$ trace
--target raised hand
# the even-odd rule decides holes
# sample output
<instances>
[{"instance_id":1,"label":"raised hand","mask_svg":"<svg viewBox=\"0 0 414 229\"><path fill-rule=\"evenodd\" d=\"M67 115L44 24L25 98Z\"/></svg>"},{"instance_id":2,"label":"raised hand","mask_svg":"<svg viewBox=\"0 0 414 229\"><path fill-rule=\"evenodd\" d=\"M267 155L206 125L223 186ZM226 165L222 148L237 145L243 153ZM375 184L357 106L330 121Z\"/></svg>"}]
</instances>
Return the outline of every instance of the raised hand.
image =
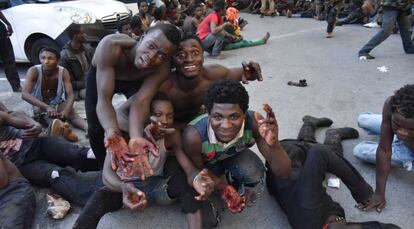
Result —
<instances>
[{"instance_id":1,"label":"raised hand","mask_svg":"<svg viewBox=\"0 0 414 229\"><path fill-rule=\"evenodd\" d=\"M374 208L379 214L382 211L386 204L385 196L381 194L374 194L364 203L359 203L355 206L359 209L363 211L368 211Z\"/></svg>"},{"instance_id":2,"label":"raised hand","mask_svg":"<svg viewBox=\"0 0 414 229\"><path fill-rule=\"evenodd\" d=\"M128 146L126 142L119 132L113 131L111 132L105 136L105 147L109 150L112 155L111 158L111 162L112 168L115 172L119 165L122 169L125 169L126 162L130 162L134 161L133 154L132 156L129 152Z\"/></svg>"},{"instance_id":3,"label":"raised hand","mask_svg":"<svg viewBox=\"0 0 414 229\"><path fill-rule=\"evenodd\" d=\"M278 140L278 126L277 121L275 117L275 115L272 109L268 104L263 104L263 109L266 113L266 118L263 118L263 117L260 113L256 112L254 114L256 120L258 124L258 127L259 133L269 146L271 146L275 144Z\"/></svg>"},{"instance_id":4,"label":"raised hand","mask_svg":"<svg viewBox=\"0 0 414 229\"><path fill-rule=\"evenodd\" d=\"M207 199L214 190L214 182L212 178L208 175L208 173L207 169L203 169L196 175L193 181L193 186L195 190L200 194L194 198L197 200L202 201Z\"/></svg>"},{"instance_id":5,"label":"raised hand","mask_svg":"<svg viewBox=\"0 0 414 229\"><path fill-rule=\"evenodd\" d=\"M261 72L261 69L259 64L255 62L251 61L247 63L248 62L243 61L242 63L243 71L242 79L242 83L247 84L248 84L248 81L252 81L256 80L261 81L263 80Z\"/></svg>"},{"instance_id":6,"label":"raised hand","mask_svg":"<svg viewBox=\"0 0 414 229\"><path fill-rule=\"evenodd\" d=\"M245 207L245 203L246 201L244 196L240 196L240 194L235 190L233 186L229 185L226 185L225 187L221 189L221 199L226 203L226 207L233 213L237 213L242 211Z\"/></svg>"},{"instance_id":7,"label":"raised hand","mask_svg":"<svg viewBox=\"0 0 414 229\"><path fill-rule=\"evenodd\" d=\"M145 193L141 191L134 187L134 185L130 183L125 183L121 186L122 190L123 202L124 207L125 207L131 210L144 210L147 205L147 201Z\"/></svg>"},{"instance_id":8,"label":"raised hand","mask_svg":"<svg viewBox=\"0 0 414 229\"><path fill-rule=\"evenodd\" d=\"M157 148L154 144L143 138L139 137L135 138L130 139L129 144L128 143L130 152L134 155L134 163L132 163L133 168L130 174L131 175L142 178L140 179L144 181L146 176L152 176L154 173L149 162L149 154L151 153L155 157L159 157L159 153Z\"/></svg>"},{"instance_id":9,"label":"raised hand","mask_svg":"<svg viewBox=\"0 0 414 229\"><path fill-rule=\"evenodd\" d=\"M175 129L173 128L168 128L162 127L161 123L158 121L157 121L156 117L152 116L150 118L151 123L144 128L145 137L149 140L155 145L157 145L156 140L156 139L160 139L167 135L171 134L175 132Z\"/></svg>"}]
</instances>

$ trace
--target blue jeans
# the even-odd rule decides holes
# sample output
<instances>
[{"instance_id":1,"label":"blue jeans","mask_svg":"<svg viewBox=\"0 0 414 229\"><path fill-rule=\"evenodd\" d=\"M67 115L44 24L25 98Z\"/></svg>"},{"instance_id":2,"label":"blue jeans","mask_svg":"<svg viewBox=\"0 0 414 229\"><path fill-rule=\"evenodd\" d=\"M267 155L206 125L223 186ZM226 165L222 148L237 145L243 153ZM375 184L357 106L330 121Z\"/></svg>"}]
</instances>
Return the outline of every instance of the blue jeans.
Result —
<instances>
[{"instance_id":1,"label":"blue jeans","mask_svg":"<svg viewBox=\"0 0 414 229\"><path fill-rule=\"evenodd\" d=\"M214 172L215 175L218 176L225 175L226 179L228 183L236 188L241 195L245 194L246 187L253 188L257 186L258 184L263 185L264 174L265 170L263 162L260 159L254 152L248 149L246 149L233 156L221 161L216 162L214 165L208 165L207 168Z\"/></svg>"},{"instance_id":2,"label":"blue jeans","mask_svg":"<svg viewBox=\"0 0 414 229\"><path fill-rule=\"evenodd\" d=\"M414 47L410 37L411 35L411 28L410 11L402 11L392 7L383 7L383 13L384 11L383 17L382 28L375 36L371 38L367 44L363 46L359 53L360 57L362 55L369 54L371 51L373 49L389 37L393 33L393 29L396 22L398 22L399 28L404 50L407 53L414 53Z\"/></svg>"},{"instance_id":3,"label":"blue jeans","mask_svg":"<svg viewBox=\"0 0 414 229\"><path fill-rule=\"evenodd\" d=\"M209 52L212 56L216 56L219 55L224 46L224 44L225 38L223 33L221 32L220 32L216 34L209 33L207 37L206 36L202 42L203 48L204 50Z\"/></svg>"},{"instance_id":4,"label":"blue jeans","mask_svg":"<svg viewBox=\"0 0 414 229\"><path fill-rule=\"evenodd\" d=\"M394 136L394 139L392 145L391 165L395 167L400 167L405 168L408 170L412 170L414 158L414 153L405 145L403 141ZM378 142L367 141L363 141L354 147L353 152L354 156L363 161L374 164L376 163L376 153L378 145ZM378 114L368 113L361 113L358 118L358 125L365 130L371 134L379 135L382 119L382 115Z\"/></svg>"}]
</instances>

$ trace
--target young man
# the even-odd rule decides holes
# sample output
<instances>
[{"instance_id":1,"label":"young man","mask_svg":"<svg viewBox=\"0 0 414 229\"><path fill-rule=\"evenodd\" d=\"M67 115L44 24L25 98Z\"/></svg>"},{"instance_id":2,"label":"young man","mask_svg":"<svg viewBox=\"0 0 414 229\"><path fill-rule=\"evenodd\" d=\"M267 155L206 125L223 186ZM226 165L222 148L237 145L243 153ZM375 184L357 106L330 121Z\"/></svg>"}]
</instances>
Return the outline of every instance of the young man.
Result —
<instances>
[{"instance_id":1,"label":"young man","mask_svg":"<svg viewBox=\"0 0 414 229\"><path fill-rule=\"evenodd\" d=\"M13 49L11 42L9 37L13 34L13 30L11 25L0 10L0 59L5 70L5 75L11 86L14 92L21 92L22 90L19 76L17 71ZM7 28L4 26L7 25Z\"/></svg>"},{"instance_id":2,"label":"young man","mask_svg":"<svg viewBox=\"0 0 414 229\"><path fill-rule=\"evenodd\" d=\"M382 115L369 113L362 113L358 118L358 125L362 128L373 134L379 134L380 138L379 143L368 141L360 142L354 149L354 154L357 158L366 162L376 164L376 189L374 194L367 205L361 206L361 209L368 210L374 208L380 213L385 206L386 202L385 194L387 178L390 171L390 166L403 167L408 170L412 170L414 161L414 83L403 87L396 91L394 95L388 98L385 102L382 111Z\"/></svg>"},{"instance_id":3,"label":"young man","mask_svg":"<svg viewBox=\"0 0 414 229\"><path fill-rule=\"evenodd\" d=\"M68 71L70 76L75 98L76 101L85 99L86 87L85 83L87 74L91 65L93 54L93 50L90 46L86 45L86 39L87 35L84 31L81 25L77 24L72 24L68 29L68 33L70 40L63 48L61 52L60 65Z\"/></svg>"},{"instance_id":4,"label":"young man","mask_svg":"<svg viewBox=\"0 0 414 229\"><path fill-rule=\"evenodd\" d=\"M266 108L267 117L263 118L260 114L248 110L249 97L246 90L239 82L231 80L219 80L208 89L205 99L205 103L208 114L200 116L193 120L183 132L183 144L184 150L198 169L208 168L214 181L215 188L220 194L228 209L234 213L242 211L250 197L254 195L251 189L260 184L264 176L264 165L258 156L252 151L248 149L256 143L261 154L269 164L275 176L284 178L290 175L291 163L289 158L277 139L278 134L277 123L273 111ZM224 175L225 179L219 178Z\"/></svg>"},{"instance_id":5,"label":"young man","mask_svg":"<svg viewBox=\"0 0 414 229\"><path fill-rule=\"evenodd\" d=\"M191 13L187 16L186 17L181 28L182 29L184 34L187 35L191 35L196 34L198 25L200 24L203 14L203 6L201 5L192 5L189 10L190 12Z\"/></svg>"},{"instance_id":6,"label":"young man","mask_svg":"<svg viewBox=\"0 0 414 229\"><path fill-rule=\"evenodd\" d=\"M59 51L49 48L43 48L39 55L41 63L28 69L26 80L22 94L22 99L33 105L33 111L35 119L45 123L49 126L52 124L53 119L69 120L74 126L86 131L87 131L87 122L79 116L73 108L74 96L69 73L66 69L58 65L60 57ZM65 136L67 140L73 141L77 141L77 136L73 134Z\"/></svg>"},{"instance_id":7,"label":"young man","mask_svg":"<svg viewBox=\"0 0 414 229\"><path fill-rule=\"evenodd\" d=\"M152 19L151 21L151 16L149 13L149 8L148 4L146 0L138 0L137 3L139 12L138 12L137 16L141 19L143 31L147 31L150 26Z\"/></svg>"},{"instance_id":8,"label":"young man","mask_svg":"<svg viewBox=\"0 0 414 229\"><path fill-rule=\"evenodd\" d=\"M383 20L382 25L380 31L369 40L359 51L358 55L360 59L375 59L370 53L374 48L380 44L390 36L393 32L394 27L397 22L405 53L410 54L414 54L414 46L410 36L411 36L411 9L412 1L385 0L381 0L381 6L383 10Z\"/></svg>"},{"instance_id":9,"label":"young man","mask_svg":"<svg viewBox=\"0 0 414 229\"><path fill-rule=\"evenodd\" d=\"M76 145L69 143L61 138L53 137L39 137L41 130L41 125L22 112L9 111L5 106L1 106L0 111L0 150L3 156L9 159L12 163L16 165L24 177L28 179L33 184L46 187L50 187L64 198L70 201L81 205L85 204L89 197L94 192L99 175L95 173L83 174L78 174L73 170L90 171L97 170L98 166L95 159L89 159L93 154L89 148L80 147ZM73 168L66 168L68 166Z\"/></svg>"},{"instance_id":10,"label":"young man","mask_svg":"<svg viewBox=\"0 0 414 229\"><path fill-rule=\"evenodd\" d=\"M135 15L136 16L131 17L130 21L131 35L132 38L138 41L144 32L141 19L140 20L139 16Z\"/></svg>"},{"instance_id":11,"label":"young man","mask_svg":"<svg viewBox=\"0 0 414 229\"><path fill-rule=\"evenodd\" d=\"M138 41L124 34L117 34L106 36L98 45L87 80L87 87L85 105L89 127L88 131L91 146L101 166L103 166L106 153L104 138L106 147L112 149L114 166L121 161L132 161L134 156L137 160L149 160L143 153L145 148L155 152L155 147L142 137L145 122L149 115L149 106L152 99L162 82L166 80L170 71L170 58L178 46L181 36L180 32L175 26L164 24L153 27ZM115 110L112 104L112 98L115 93L122 93L128 98L135 94L129 114L129 133L131 138L128 145L122 137L117 123ZM137 158L135 154L142 155ZM149 167L144 169L150 171Z\"/></svg>"},{"instance_id":12,"label":"young man","mask_svg":"<svg viewBox=\"0 0 414 229\"><path fill-rule=\"evenodd\" d=\"M202 41L203 46L204 50L209 52L213 58L222 59L225 57L220 54L224 46L225 37L233 38L235 37L227 33L224 29L227 26L231 26L231 22L223 22L223 17L225 16L226 12L225 4L223 0L219 0L214 3L213 7L214 11L204 18L202 22L198 26L197 34Z\"/></svg>"},{"instance_id":13,"label":"young man","mask_svg":"<svg viewBox=\"0 0 414 229\"><path fill-rule=\"evenodd\" d=\"M129 174L118 168L115 172L112 168L111 163L110 154L106 155L105 163L103 173L103 179L104 183L109 190L103 189L97 191L88 203L75 224L75 228L96 228L100 219L105 213L117 210L121 208L122 204L131 210L143 210L147 204L157 204L164 205L172 203L176 199L178 199L183 212L187 215L188 228L202 228L201 201L206 199L213 190L213 182L207 174L207 171L201 171L195 168L181 148L181 132L170 132L175 130L171 128L174 121L174 112L172 104L165 94L157 94L151 103L151 116L152 123L146 127L146 131L151 132L149 135L159 148L159 157L154 157L150 156L150 164L154 171L154 176L149 177L145 180L140 179L140 174ZM138 165L131 163L131 171L134 173ZM169 135L163 135L164 131L169 132ZM167 155L171 153L176 158ZM183 168L184 172L179 167Z\"/></svg>"},{"instance_id":14,"label":"young man","mask_svg":"<svg viewBox=\"0 0 414 229\"><path fill-rule=\"evenodd\" d=\"M204 60L202 43L198 37L194 35L186 35L181 41L177 52L174 58L174 64L176 68L161 86L159 91L167 95L173 104L175 116L175 123L174 127L181 129L186 126L188 122L197 117L202 107L207 89L216 81L222 79L231 79L246 82L256 80L262 81L260 65L252 61L248 62L243 62L241 67L235 68L227 68L219 64L203 65ZM128 99L128 102L124 103L117 111L118 122L122 129L128 128L126 122L129 112L129 108L132 101Z\"/></svg>"},{"instance_id":15,"label":"young man","mask_svg":"<svg viewBox=\"0 0 414 229\"><path fill-rule=\"evenodd\" d=\"M131 26L129 21L119 21L117 24L117 32L121 34L125 34L131 37L132 37L132 31Z\"/></svg>"},{"instance_id":16,"label":"young man","mask_svg":"<svg viewBox=\"0 0 414 229\"><path fill-rule=\"evenodd\" d=\"M292 162L292 173L289 177L284 179L275 177L272 172L271 168L267 165L267 171L266 182L270 194L274 196L285 213L290 223L293 228L308 229L321 228L325 229L329 228L344 229L360 229L364 228L377 229L396 229L400 228L391 224L384 224L377 222L370 222L352 223L346 221L344 209L328 195L325 188L322 183L325 179L325 174L328 172L338 176L345 184L358 204L363 204L368 201L373 192L371 187L351 164L343 156L342 140L359 137L356 129L346 127L327 130L324 144L317 143L315 136L316 129L320 127L328 127L332 124L332 120L325 118L315 118L311 116L303 116L303 124L297 139L288 139L282 140L280 144L286 151Z\"/></svg>"},{"instance_id":17,"label":"young man","mask_svg":"<svg viewBox=\"0 0 414 229\"><path fill-rule=\"evenodd\" d=\"M36 202L34 193L29 183L20 173L16 166L3 156L4 144L3 146L4 141L0 139L1 148L0 149L0 224L2 228L6 228L27 229L31 228L35 212L35 208Z\"/></svg>"}]
</instances>

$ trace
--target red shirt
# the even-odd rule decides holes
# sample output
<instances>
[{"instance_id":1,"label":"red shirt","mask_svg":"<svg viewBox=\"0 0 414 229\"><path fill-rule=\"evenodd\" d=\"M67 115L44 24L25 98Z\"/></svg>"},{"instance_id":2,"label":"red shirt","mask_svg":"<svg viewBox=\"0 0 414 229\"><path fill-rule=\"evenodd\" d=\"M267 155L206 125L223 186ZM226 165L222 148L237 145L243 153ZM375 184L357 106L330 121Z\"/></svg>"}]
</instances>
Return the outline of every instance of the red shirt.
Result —
<instances>
[{"instance_id":1,"label":"red shirt","mask_svg":"<svg viewBox=\"0 0 414 229\"><path fill-rule=\"evenodd\" d=\"M223 20L221 16L218 15L216 11L214 11L208 15L199 25L197 30L197 34L200 39L203 40L204 40L207 35L211 33L210 26L211 23L213 23L217 26L219 26L223 24Z\"/></svg>"}]
</instances>

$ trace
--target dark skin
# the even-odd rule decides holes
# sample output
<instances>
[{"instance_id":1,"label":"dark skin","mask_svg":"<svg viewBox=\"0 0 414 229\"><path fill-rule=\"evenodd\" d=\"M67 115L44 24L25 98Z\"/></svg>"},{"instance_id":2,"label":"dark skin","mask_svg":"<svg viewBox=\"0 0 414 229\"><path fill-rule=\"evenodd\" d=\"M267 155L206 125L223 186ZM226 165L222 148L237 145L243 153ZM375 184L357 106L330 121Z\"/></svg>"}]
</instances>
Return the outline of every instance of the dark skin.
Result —
<instances>
[{"instance_id":1,"label":"dark skin","mask_svg":"<svg viewBox=\"0 0 414 229\"><path fill-rule=\"evenodd\" d=\"M242 67L234 68L227 68L221 65L216 64L205 66L203 65L204 61L202 46L194 39L190 39L180 43L177 53L174 58L174 62L177 70L171 73L167 80L161 86L159 91L167 95L171 100L173 104L175 112L175 127L179 129L183 128L186 124L194 118L200 113L200 109L203 104L205 95L208 88L216 81L222 79L232 79L241 81L245 83L256 80L262 81L261 69L259 64L252 61L243 63ZM118 111L127 114L131 101L129 100L121 106ZM119 120L120 125L125 122Z\"/></svg>"},{"instance_id":2,"label":"dark skin","mask_svg":"<svg viewBox=\"0 0 414 229\"><path fill-rule=\"evenodd\" d=\"M16 166L1 154L0 155L0 189L7 187L9 183L10 182L16 179L23 177L20 173Z\"/></svg>"},{"instance_id":3,"label":"dark skin","mask_svg":"<svg viewBox=\"0 0 414 229\"><path fill-rule=\"evenodd\" d=\"M201 170L196 169L181 147L181 136L179 132L175 132L172 128L174 116L172 104L168 101L159 100L153 102L152 110L151 123L146 127L146 131L150 133L149 135L152 136L154 141L164 138L164 142L167 152L173 153L186 174L188 179L188 184L193 187L200 194L194 198L201 201L206 200L213 190L213 182L206 170ZM130 183L124 183L117 174L112 169L110 166L110 156L107 155L105 162L103 173L103 180L105 185L111 189L123 193L123 200L124 206L132 210L142 210L146 207L147 203L145 194ZM201 212L199 211L192 214L187 214L189 228L201 228Z\"/></svg>"},{"instance_id":4,"label":"dark skin","mask_svg":"<svg viewBox=\"0 0 414 229\"><path fill-rule=\"evenodd\" d=\"M175 46L170 42L160 30L152 30L151 32L143 36L139 42L124 34L116 34L105 37L99 44L96 50L92 63L97 69L97 93L98 91L97 114L100 122L105 131L105 139L106 147L110 149L114 155L114 159L112 163L113 168L116 168L118 163L122 164L128 161L138 160L147 161L148 159L142 156L148 150L156 154L156 149L151 143L142 137L145 122L149 116L149 111L150 101L157 91L162 82L166 80L170 71L169 58L175 50ZM112 99L114 92L115 84L115 80L135 81L135 83L142 83L140 90L131 98L131 108L129 114L129 133L131 138L127 144L122 136L118 126L114 107L112 105ZM144 168L148 171L152 172L152 168Z\"/></svg>"},{"instance_id":5,"label":"dark skin","mask_svg":"<svg viewBox=\"0 0 414 229\"><path fill-rule=\"evenodd\" d=\"M253 122L253 136L255 139L259 150L271 167L275 175L282 178L286 178L290 175L291 169L291 162L287 154L278 141L278 125L274 114L272 110L268 111L265 118L258 113L255 114L255 118ZM208 113L211 126L218 140L225 143L234 139L240 130L245 119L246 115L241 109L239 104L221 104L215 103L211 111ZM201 137L197 130L191 126L187 126L183 134L184 151L188 154L195 166L199 169L204 168L204 160L201 153L202 151ZM214 174L210 173L215 183L215 188L221 192L222 198L226 203L227 208L232 212L240 212L245 206L242 200L240 200L240 196L236 195L233 190L227 190L229 185L223 179L219 178ZM222 197L225 191L233 192L233 199L228 200Z\"/></svg>"},{"instance_id":6,"label":"dark skin","mask_svg":"<svg viewBox=\"0 0 414 229\"><path fill-rule=\"evenodd\" d=\"M358 203L357 207L363 211L367 211L374 209L379 213L382 211L386 204L385 194L386 190L386 184L390 169L391 163L392 145L394 134L404 141L405 145L412 151L414 151L414 119L405 118L397 112L393 113L391 112L391 108L389 103L390 99L389 97L385 102L383 107L380 137L379 143L376 154L376 189L372 197L365 203Z\"/></svg>"},{"instance_id":7,"label":"dark skin","mask_svg":"<svg viewBox=\"0 0 414 229\"><path fill-rule=\"evenodd\" d=\"M63 78L66 96L66 104L62 112L58 112L54 107L50 107L49 105L38 99L31 94L38 79L38 73L35 67L30 67L27 73L26 80L22 93L22 99L35 106L47 111L49 118L59 118L64 119L68 117L72 110L73 105L74 101L74 96L71 82L69 73L65 68L63 71ZM44 51L39 55L42 65L43 77L42 86L41 90L42 96L45 100L49 100L56 96L58 85L58 64L59 60L56 55L51 52Z\"/></svg>"}]
</instances>

